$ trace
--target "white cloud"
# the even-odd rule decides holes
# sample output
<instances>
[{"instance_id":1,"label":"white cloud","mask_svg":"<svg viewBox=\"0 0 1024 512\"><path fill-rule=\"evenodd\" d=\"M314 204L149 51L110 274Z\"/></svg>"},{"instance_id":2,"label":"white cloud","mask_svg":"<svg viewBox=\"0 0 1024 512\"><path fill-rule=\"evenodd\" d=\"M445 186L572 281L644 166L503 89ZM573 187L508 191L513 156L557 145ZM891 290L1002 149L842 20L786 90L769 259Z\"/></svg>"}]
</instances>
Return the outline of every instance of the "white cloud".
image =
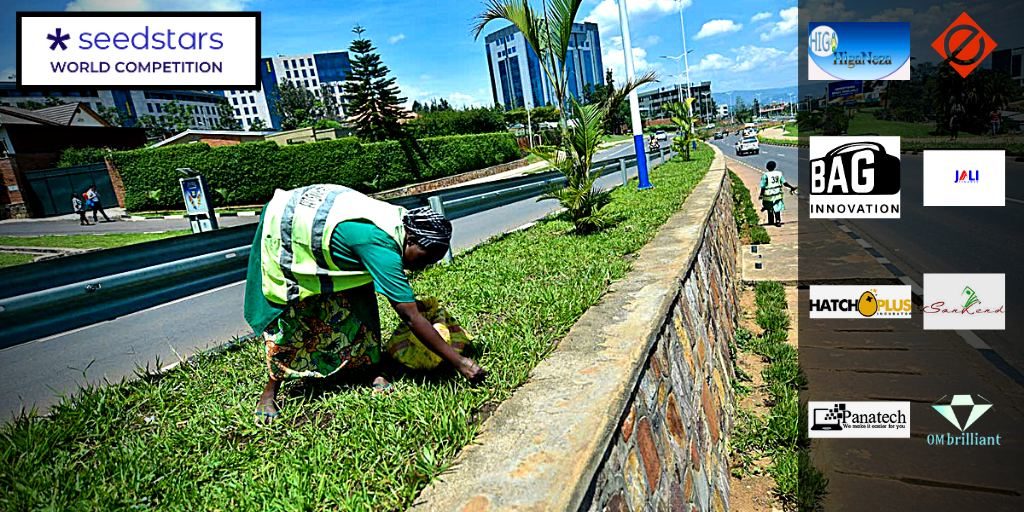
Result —
<instances>
[{"instance_id":1,"label":"white cloud","mask_svg":"<svg viewBox=\"0 0 1024 512\"><path fill-rule=\"evenodd\" d=\"M644 44L647 46L652 46L656 45L661 42L661 37L657 35L648 35L644 40Z\"/></svg>"},{"instance_id":2,"label":"white cloud","mask_svg":"<svg viewBox=\"0 0 1024 512\"><path fill-rule=\"evenodd\" d=\"M620 34L619 15L618 6L616 0L602 0L594 7L584 20L597 23L602 37L607 37ZM678 12L680 3L676 0L630 0L628 5L629 13L629 20L633 29L638 18L646 16L660 16L670 13ZM692 4L692 0L682 0L684 9Z\"/></svg>"},{"instance_id":3,"label":"white cloud","mask_svg":"<svg viewBox=\"0 0 1024 512\"><path fill-rule=\"evenodd\" d=\"M395 44L405 39L406 37L404 33L398 33L400 34L393 35L388 38L388 42L391 44Z\"/></svg>"},{"instance_id":4,"label":"white cloud","mask_svg":"<svg viewBox=\"0 0 1024 512\"><path fill-rule=\"evenodd\" d=\"M756 22L766 20L772 17L772 14L769 12L760 12L752 16L750 22Z\"/></svg>"},{"instance_id":5,"label":"white cloud","mask_svg":"<svg viewBox=\"0 0 1024 512\"><path fill-rule=\"evenodd\" d=\"M798 22L798 7L792 7L779 11L780 21L772 23L768 31L761 34L760 39L765 42L780 36L795 33Z\"/></svg>"},{"instance_id":6,"label":"white cloud","mask_svg":"<svg viewBox=\"0 0 1024 512\"><path fill-rule=\"evenodd\" d=\"M742 29L742 24L738 24L731 20L725 19L715 19L704 23L699 31L694 37L695 40L698 40L717 35L736 32Z\"/></svg>"},{"instance_id":7,"label":"white cloud","mask_svg":"<svg viewBox=\"0 0 1024 512\"><path fill-rule=\"evenodd\" d=\"M611 68L616 81L619 81L626 76L625 69L625 53L623 49L622 40L621 36L612 36L608 40L612 44L607 44L603 46L602 62L605 68ZM658 72L662 71L660 63L652 63L647 60L647 50L642 47L634 46L632 50L634 69L638 74L651 70Z\"/></svg>"},{"instance_id":8,"label":"white cloud","mask_svg":"<svg viewBox=\"0 0 1024 512\"><path fill-rule=\"evenodd\" d=\"M245 9L251 0L73 0L66 3L65 11L163 11L167 10L182 11L237 11Z\"/></svg>"},{"instance_id":9,"label":"white cloud","mask_svg":"<svg viewBox=\"0 0 1024 512\"><path fill-rule=\"evenodd\" d=\"M697 64L690 67L691 72L700 72L727 69L734 65L733 60L719 53L713 53L704 56Z\"/></svg>"},{"instance_id":10,"label":"white cloud","mask_svg":"<svg viewBox=\"0 0 1024 512\"><path fill-rule=\"evenodd\" d=\"M760 47L749 45L745 45L733 50L736 55L731 71L740 72L750 71L756 69L760 70L771 69L777 67L779 61L783 60L787 53L776 48L768 47Z\"/></svg>"}]
</instances>

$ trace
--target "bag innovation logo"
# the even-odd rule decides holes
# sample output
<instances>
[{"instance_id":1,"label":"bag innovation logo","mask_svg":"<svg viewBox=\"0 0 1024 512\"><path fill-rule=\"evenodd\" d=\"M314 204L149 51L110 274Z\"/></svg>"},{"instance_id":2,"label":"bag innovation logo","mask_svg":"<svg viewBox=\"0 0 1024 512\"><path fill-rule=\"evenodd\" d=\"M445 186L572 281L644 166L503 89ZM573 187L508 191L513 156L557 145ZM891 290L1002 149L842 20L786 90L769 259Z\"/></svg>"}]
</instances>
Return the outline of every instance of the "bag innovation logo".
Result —
<instances>
[{"instance_id":1,"label":"bag innovation logo","mask_svg":"<svg viewBox=\"0 0 1024 512\"><path fill-rule=\"evenodd\" d=\"M260 36L260 12L18 12L17 17L17 84L19 88L45 87L49 89L74 87L147 88L257 88L259 84Z\"/></svg>"},{"instance_id":2,"label":"bag innovation logo","mask_svg":"<svg viewBox=\"0 0 1024 512\"><path fill-rule=\"evenodd\" d=\"M838 219L843 218L900 218L900 137L817 137L811 136L809 149L811 190L809 198L810 218Z\"/></svg>"}]
</instances>

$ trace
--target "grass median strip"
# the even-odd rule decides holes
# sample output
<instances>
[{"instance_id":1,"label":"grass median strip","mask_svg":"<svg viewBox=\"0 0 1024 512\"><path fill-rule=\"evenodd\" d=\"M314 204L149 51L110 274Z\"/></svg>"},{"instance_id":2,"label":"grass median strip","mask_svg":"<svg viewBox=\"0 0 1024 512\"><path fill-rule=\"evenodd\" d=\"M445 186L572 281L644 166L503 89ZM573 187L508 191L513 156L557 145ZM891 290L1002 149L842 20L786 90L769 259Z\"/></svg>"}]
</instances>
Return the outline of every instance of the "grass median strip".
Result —
<instances>
[{"instance_id":1,"label":"grass median strip","mask_svg":"<svg viewBox=\"0 0 1024 512\"><path fill-rule=\"evenodd\" d=\"M0 268L1 268L30 263L35 259L36 255L19 253L5 252L0 252Z\"/></svg>"},{"instance_id":2,"label":"grass median strip","mask_svg":"<svg viewBox=\"0 0 1024 512\"><path fill-rule=\"evenodd\" d=\"M424 485L446 468L460 449L471 442L487 410L511 394L590 306L631 267L632 255L651 239L706 173L714 153L705 146L690 163L675 160L653 172L654 189L638 192L634 185L615 190L610 210L620 218L613 228L585 237L570 235L571 223L557 218L542 221L529 230L513 233L461 255L452 265L430 268L413 279L415 290L437 296L476 337L474 352L492 374L484 387L471 388L453 375L405 375L394 380L395 392L384 396L344 383L294 383L282 389L283 409L280 420L265 429L253 425L251 409L266 377L261 344L246 343L216 356L202 356L161 376L86 390L55 408L50 418L23 418L0 429L0 485L11 491L0 495L0 509L111 510L137 508L180 510L395 510L407 508ZM383 317L385 333L397 323L393 316Z\"/></svg>"},{"instance_id":3,"label":"grass median strip","mask_svg":"<svg viewBox=\"0 0 1024 512\"><path fill-rule=\"evenodd\" d=\"M115 233L93 234L57 235L35 236L0 236L0 246L73 248L88 249L96 248L103 249L118 247L190 234L189 230L178 230L159 233Z\"/></svg>"},{"instance_id":4,"label":"grass median strip","mask_svg":"<svg viewBox=\"0 0 1024 512\"><path fill-rule=\"evenodd\" d=\"M759 355L767 363L761 372L768 410L763 416L749 411L742 411L733 439L733 452L740 455L741 467L735 469L742 472L758 457L766 456L772 459L766 470L775 480L777 493L780 499L797 510L818 511L828 481L810 462L805 417L801 414L798 391L807 384L799 366L797 350L787 342L790 318L786 302L785 289L781 283L768 281L755 284L756 324L763 330L759 336L741 328L737 333L737 344L740 349Z\"/></svg>"},{"instance_id":5,"label":"grass median strip","mask_svg":"<svg viewBox=\"0 0 1024 512\"><path fill-rule=\"evenodd\" d=\"M750 193L740 177L729 170L729 175L732 185L733 213L741 241L745 244L765 244L770 243L770 237L766 229L760 225L760 219L758 213L754 208Z\"/></svg>"}]
</instances>

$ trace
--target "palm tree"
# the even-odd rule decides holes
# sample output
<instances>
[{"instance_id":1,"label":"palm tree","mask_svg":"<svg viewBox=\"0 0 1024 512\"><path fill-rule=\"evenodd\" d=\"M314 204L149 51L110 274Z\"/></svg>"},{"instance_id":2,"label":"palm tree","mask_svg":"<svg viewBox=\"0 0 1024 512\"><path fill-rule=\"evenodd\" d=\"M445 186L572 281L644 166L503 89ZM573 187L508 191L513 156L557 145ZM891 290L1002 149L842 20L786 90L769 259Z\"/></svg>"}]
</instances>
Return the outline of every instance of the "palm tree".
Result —
<instances>
[{"instance_id":1,"label":"palm tree","mask_svg":"<svg viewBox=\"0 0 1024 512\"><path fill-rule=\"evenodd\" d=\"M695 98L686 98L684 103L677 102L669 104L665 108L668 112L673 123L677 126L678 130L677 135L673 143L677 152L681 153L685 152L686 160L690 160L690 148L693 141L697 140L695 131L695 127L699 120L699 118L693 115L692 106Z\"/></svg>"},{"instance_id":2,"label":"palm tree","mask_svg":"<svg viewBox=\"0 0 1024 512\"><path fill-rule=\"evenodd\" d=\"M591 232L608 224L600 210L611 200L608 194L594 191L589 169L600 138L604 135L603 120L611 108L617 108L628 94L640 86L655 81L654 73L648 73L636 81L628 80L619 88L609 91L608 97L599 105L581 106L574 98L569 101L566 65L572 30L583 0L547 0L540 11L532 7L528 0L487 0L485 11L478 15L473 31L477 39L490 22L500 20L511 22L520 32L537 55L542 71L552 86L552 92L559 107L563 154L535 151L566 176L567 190L555 191L544 197L558 198L575 223L577 233ZM571 115L572 123L567 122Z\"/></svg>"}]
</instances>

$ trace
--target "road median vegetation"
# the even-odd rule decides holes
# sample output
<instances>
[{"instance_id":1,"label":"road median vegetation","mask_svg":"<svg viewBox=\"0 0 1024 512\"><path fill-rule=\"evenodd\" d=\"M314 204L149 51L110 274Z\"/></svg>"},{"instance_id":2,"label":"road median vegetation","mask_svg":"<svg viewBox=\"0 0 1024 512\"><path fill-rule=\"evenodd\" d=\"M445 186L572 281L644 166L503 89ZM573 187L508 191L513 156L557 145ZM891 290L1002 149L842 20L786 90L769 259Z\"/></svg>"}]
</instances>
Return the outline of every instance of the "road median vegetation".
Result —
<instances>
[{"instance_id":1,"label":"road median vegetation","mask_svg":"<svg viewBox=\"0 0 1024 512\"><path fill-rule=\"evenodd\" d=\"M511 133L496 133L437 137L414 140L364 143L353 137L298 145L280 146L273 142L252 142L229 146L211 147L205 144L191 144L113 152L110 157L122 179L125 189L125 208L130 211L169 209L180 208L182 199L178 179L182 176L176 169L189 168L204 175L214 195L218 207L261 204L269 200L276 188L290 189L317 183L333 183L347 186L366 193L376 192L412 183L445 177L507 162L520 157L522 152Z\"/></svg>"},{"instance_id":2,"label":"road median vegetation","mask_svg":"<svg viewBox=\"0 0 1024 512\"><path fill-rule=\"evenodd\" d=\"M282 389L283 415L269 427L254 426L251 409L267 377L261 342L243 342L216 355L201 355L163 374L86 390L55 407L49 417L23 417L0 429L0 484L10 491L0 495L0 509L107 510L141 508L180 510L399 510L410 506L420 489L449 466L459 450L471 442L488 412L527 380L533 367L552 350L578 318L632 268L632 255L652 239L660 226L679 208L706 173L714 156L710 148L702 146L691 161L673 160L652 173L653 189L638 192L635 182L615 190L607 209L614 222L606 229L585 236L573 235L573 224L562 216L545 219L531 228L497 238L457 257L453 264L433 267L413 277L416 292L436 296L475 337L471 354L491 372L486 385L471 388L453 374L393 374L394 392L380 395L352 382L295 382ZM383 329L386 334L398 323L384 306Z\"/></svg>"}]
</instances>

